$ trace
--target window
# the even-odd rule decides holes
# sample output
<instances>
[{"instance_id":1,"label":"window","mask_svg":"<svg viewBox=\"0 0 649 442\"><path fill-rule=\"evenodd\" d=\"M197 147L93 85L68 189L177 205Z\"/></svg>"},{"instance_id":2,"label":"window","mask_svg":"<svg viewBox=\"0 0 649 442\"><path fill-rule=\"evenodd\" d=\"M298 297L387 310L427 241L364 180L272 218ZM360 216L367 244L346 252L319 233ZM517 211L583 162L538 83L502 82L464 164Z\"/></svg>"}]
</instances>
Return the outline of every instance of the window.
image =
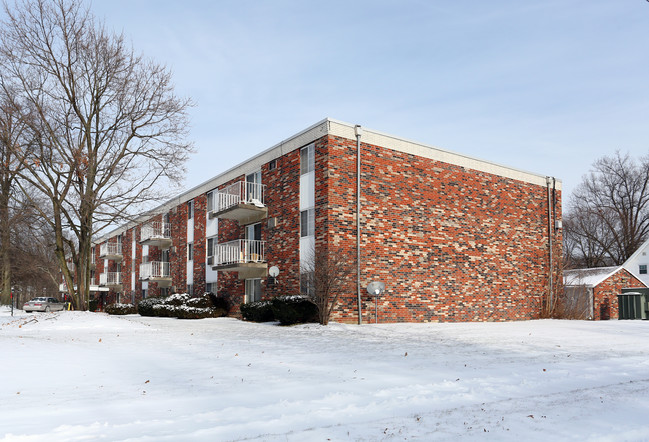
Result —
<instances>
[{"instance_id":1,"label":"window","mask_svg":"<svg viewBox=\"0 0 649 442\"><path fill-rule=\"evenodd\" d=\"M269 170L273 170L276 169L277 165L277 160L274 159L269 162L268 167Z\"/></svg>"},{"instance_id":2,"label":"window","mask_svg":"<svg viewBox=\"0 0 649 442\"><path fill-rule=\"evenodd\" d=\"M207 211L208 213L213 211L214 209L213 200L215 193L215 191L211 191L207 193Z\"/></svg>"},{"instance_id":3,"label":"window","mask_svg":"<svg viewBox=\"0 0 649 442\"><path fill-rule=\"evenodd\" d=\"M142 299L148 298L147 297L147 289L142 289Z\"/></svg>"},{"instance_id":4,"label":"window","mask_svg":"<svg viewBox=\"0 0 649 442\"><path fill-rule=\"evenodd\" d=\"M193 243L188 243L187 246L187 259L188 261L192 261L193 259Z\"/></svg>"},{"instance_id":5,"label":"window","mask_svg":"<svg viewBox=\"0 0 649 442\"><path fill-rule=\"evenodd\" d=\"M215 293L216 293L217 285L216 283L212 282L210 283L206 283L206 292Z\"/></svg>"},{"instance_id":6,"label":"window","mask_svg":"<svg viewBox=\"0 0 649 442\"><path fill-rule=\"evenodd\" d=\"M206 250L207 254L208 257L214 255L214 246L216 243L216 238L214 237L207 239L207 246Z\"/></svg>"},{"instance_id":7,"label":"window","mask_svg":"<svg viewBox=\"0 0 649 442\"><path fill-rule=\"evenodd\" d=\"M302 211L301 212L301 237L311 236L315 236L315 222L314 209L312 208Z\"/></svg>"},{"instance_id":8,"label":"window","mask_svg":"<svg viewBox=\"0 0 649 442\"><path fill-rule=\"evenodd\" d=\"M261 300L261 279L256 278L254 279L245 279L245 302L247 303L259 301Z\"/></svg>"},{"instance_id":9,"label":"window","mask_svg":"<svg viewBox=\"0 0 649 442\"><path fill-rule=\"evenodd\" d=\"M300 174L303 175L310 172L314 171L314 144L310 144L300 150Z\"/></svg>"},{"instance_id":10,"label":"window","mask_svg":"<svg viewBox=\"0 0 649 442\"><path fill-rule=\"evenodd\" d=\"M193 284L188 284L187 287L187 294L190 294L188 295L193 296L194 292L193 294Z\"/></svg>"},{"instance_id":11,"label":"window","mask_svg":"<svg viewBox=\"0 0 649 442\"><path fill-rule=\"evenodd\" d=\"M306 273L301 273L300 278L300 293L304 296L312 296L314 292L313 282L314 276L314 272L304 272Z\"/></svg>"},{"instance_id":12,"label":"window","mask_svg":"<svg viewBox=\"0 0 649 442\"><path fill-rule=\"evenodd\" d=\"M192 219L194 215L194 201L192 200L187 202L187 205L188 219Z\"/></svg>"},{"instance_id":13,"label":"window","mask_svg":"<svg viewBox=\"0 0 649 442\"><path fill-rule=\"evenodd\" d=\"M642 274L647 274L647 266L646 264L644 265L639 265L639 273Z\"/></svg>"}]
</instances>

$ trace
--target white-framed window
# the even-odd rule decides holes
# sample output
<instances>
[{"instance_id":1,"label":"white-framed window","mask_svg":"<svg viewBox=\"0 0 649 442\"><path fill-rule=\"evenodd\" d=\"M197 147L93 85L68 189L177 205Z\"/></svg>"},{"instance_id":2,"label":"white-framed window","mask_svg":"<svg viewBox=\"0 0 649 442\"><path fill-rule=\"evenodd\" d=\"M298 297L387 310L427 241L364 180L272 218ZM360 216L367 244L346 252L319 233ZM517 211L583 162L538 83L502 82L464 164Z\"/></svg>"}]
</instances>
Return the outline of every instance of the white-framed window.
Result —
<instances>
[{"instance_id":1,"label":"white-framed window","mask_svg":"<svg viewBox=\"0 0 649 442\"><path fill-rule=\"evenodd\" d=\"M213 202L215 191L211 191L207 193L207 211L208 213L213 211Z\"/></svg>"},{"instance_id":2,"label":"white-framed window","mask_svg":"<svg viewBox=\"0 0 649 442\"><path fill-rule=\"evenodd\" d=\"M642 274L647 274L647 266L646 264L642 264L640 265L639 266L639 273Z\"/></svg>"},{"instance_id":3,"label":"white-framed window","mask_svg":"<svg viewBox=\"0 0 649 442\"><path fill-rule=\"evenodd\" d=\"M194 213L194 200L192 200L187 202L187 207L188 219L193 219Z\"/></svg>"},{"instance_id":4,"label":"white-framed window","mask_svg":"<svg viewBox=\"0 0 649 442\"><path fill-rule=\"evenodd\" d=\"M213 256L214 252L214 247L216 243L217 245L217 237L211 237L206 239L206 256L208 257Z\"/></svg>"},{"instance_id":5,"label":"white-framed window","mask_svg":"<svg viewBox=\"0 0 649 442\"><path fill-rule=\"evenodd\" d=\"M255 302L261 300L261 278L254 278L250 279L245 279L245 303Z\"/></svg>"},{"instance_id":6,"label":"white-framed window","mask_svg":"<svg viewBox=\"0 0 649 442\"><path fill-rule=\"evenodd\" d=\"M277 161L275 158L268 163L268 170L273 170L277 168Z\"/></svg>"},{"instance_id":7,"label":"white-framed window","mask_svg":"<svg viewBox=\"0 0 649 442\"><path fill-rule=\"evenodd\" d=\"M187 294L190 294L188 295L193 296L194 292L193 294L193 284L188 284L187 287Z\"/></svg>"},{"instance_id":8,"label":"white-framed window","mask_svg":"<svg viewBox=\"0 0 649 442\"><path fill-rule=\"evenodd\" d=\"M301 228L300 229L300 236L303 237L311 236L315 236L315 213L313 208L301 211L300 224Z\"/></svg>"},{"instance_id":9,"label":"white-framed window","mask_svg":"<svg viewBox=\"0 0 649 442\"><path fill-rule=\"evenodd\" d=\"M314 154L315 156L314 147L313 143L307 146L306 146L300 150L300 174L303 175L308 173L314 171Z\"/></svg>"},{"instance_id":10,"label":"white-framed window","mask_svg":"<svg viewBox=\"0 0 649 442\"><path fill-rule=\"evenodd\" d=\"M300 293L304 296L312 296L314 292L313 282L314 276L314 272L305 272L300 274Z\"/></svg>"},{"instance_id":11,"label":"white-framed window","mask_svg":"<svg viewBox=\"0 0 649 442\"><path fill-rule=\"evenodd\" d=\"M216 294L217 287L217 283L213 282L209 282L211 283L206 283L206 289L205 287L206 292L210 292L211 293Z\"/></svg>"},{"instance_id":12,"label":"white-framed window","mask_svg":"<svg viewBox=\"0 0 649 442\"><path fill-rule=\"evenodd\" d=\"M191 242L187 244L187 259L188 261L192 261L193 259L193 242L192 244Z\"/></svg>"}]
</instances>

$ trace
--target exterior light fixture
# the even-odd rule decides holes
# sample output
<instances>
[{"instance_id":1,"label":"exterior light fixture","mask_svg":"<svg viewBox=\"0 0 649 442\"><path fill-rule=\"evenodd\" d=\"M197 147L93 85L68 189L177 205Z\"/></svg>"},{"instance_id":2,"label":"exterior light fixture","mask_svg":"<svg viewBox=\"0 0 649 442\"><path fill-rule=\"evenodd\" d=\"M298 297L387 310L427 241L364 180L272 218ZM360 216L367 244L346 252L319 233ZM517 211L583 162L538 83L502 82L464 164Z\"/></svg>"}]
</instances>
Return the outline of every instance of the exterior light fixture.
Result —
<instances>
[{"instance_id":1,"label":"exterior light fixture","mask_svg":"<svg viewBox=\"0 0 649 442\"><path fill-rule=\"evenodd\" d=\"M366 288L368 294L374 298L375 302L375 323L378 323L378 298L384 293L385 289L385 283L380 281L376 281L368 284Z\"/></svg>"}]
</instances>

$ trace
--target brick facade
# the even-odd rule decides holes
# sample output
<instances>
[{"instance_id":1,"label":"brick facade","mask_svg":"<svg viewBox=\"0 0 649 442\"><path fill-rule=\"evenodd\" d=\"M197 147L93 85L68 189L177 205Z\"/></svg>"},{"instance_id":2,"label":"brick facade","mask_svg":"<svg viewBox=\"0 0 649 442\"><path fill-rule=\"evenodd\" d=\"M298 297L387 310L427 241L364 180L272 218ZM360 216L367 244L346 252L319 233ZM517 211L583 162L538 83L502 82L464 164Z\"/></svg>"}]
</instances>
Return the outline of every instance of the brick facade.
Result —
<instances>
[{"instance_id":1,"label":"brick facade","mask_svg":"<svg viewBox=\"0 0 649 442\"><path fill-rule=\"evenodd\" d=\"M474 160L466 165L445 151L438 155L453 159L446 161L434 158L438 151L403 141L395 142L396 148L382 144L383 135L370 133L361 145L361 287L377 279L386 283L386 291L378 302L379 322L520 320L539 318L543 301L548 296L549 276L549 230L552 234L555 255L560 256L561 231L554 228L554 220L561 220L561 186L552 194L555 219L548 220L548 190L544 178ZM136 302L142 293L138 270L143 257L139 234L141 226L166 214L171 224L172 245L169 250L172 284L179 293L185 291L187 282L187 201L194 200L193 283L195 295L205 291L206 249L207 193L246 179L246 174L259 170L265 189L266 218L260 221L267 266L278 266L280 274L274 284L262 277L262 298L300 293L300 148L313 142L315 154L315 235L316 253L343 253L355 262L356 238L356 139L349 135L350 126L325 120L230 171L179 197L175 206L161 208L158 214L148 219L143 218L140 225L119 230L98 242L96 249L96 274L111 270L115 264L108 260L108 270L98 256L99 242L113 241L118 233L123 234L122 292L133 292ZM237 316L245 295L245 282L233 271L219 271L217 294L226 298L232 306L231 315ZM358 316L356 288L342 294L333 321L355 322ZM218 243L244 238L245 226L234 220L218 219ZM375 322L374 301L363 291L362 302L363 322ZM161 250L149 246L149 260L161 260ZM160 294L156 283L149 282L148 297ZM131 261L132 236L136 238L136 262ZM131 267L135 266L136 286L131 288Z\"/></svg>"}]
</instances>

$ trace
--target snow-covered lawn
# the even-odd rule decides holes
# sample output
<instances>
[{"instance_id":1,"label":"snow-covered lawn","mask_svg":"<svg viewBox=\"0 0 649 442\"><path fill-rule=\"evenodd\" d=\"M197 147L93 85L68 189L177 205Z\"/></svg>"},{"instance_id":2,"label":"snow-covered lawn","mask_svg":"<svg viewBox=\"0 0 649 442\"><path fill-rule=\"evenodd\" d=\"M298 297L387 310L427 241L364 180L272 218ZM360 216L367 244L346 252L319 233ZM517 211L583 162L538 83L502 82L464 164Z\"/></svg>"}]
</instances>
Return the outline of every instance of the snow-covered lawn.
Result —
<instances>
[{"instance_id":1,"label":"snow-covered lawn","mask_svg":"<svg viewBox=\"0 0 649 442\"><path fill-rule=\"evenodd\" d=\"M330 325L326 327L312 324L290 327L242 322L231 318L187 320L130 316L119 317L85 312L26 314L20 311L12 318L4 307L0 312L1 381L0 386L0 439L11 441L74 441L79 440L190 441L261 440L265 441L388 440L649 440L649 321L541 321L502 323Z\"/></svg>"}]
</instances>

